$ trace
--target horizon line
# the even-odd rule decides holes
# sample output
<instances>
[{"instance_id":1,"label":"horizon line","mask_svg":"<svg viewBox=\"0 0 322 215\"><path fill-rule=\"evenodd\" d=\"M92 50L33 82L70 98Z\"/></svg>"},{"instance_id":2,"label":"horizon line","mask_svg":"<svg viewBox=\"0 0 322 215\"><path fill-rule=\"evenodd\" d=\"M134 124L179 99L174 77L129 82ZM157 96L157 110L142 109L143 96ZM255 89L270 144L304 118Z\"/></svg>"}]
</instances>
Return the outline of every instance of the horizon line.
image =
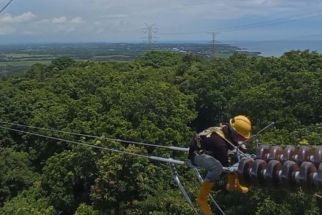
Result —
<instances>
[{"instance_id":1,"label":"horizon line","mask_svg":"<svg viewBox=\"0 0 322 215\"><path fill-rule=\"evenodd\" d=\"M45 41L43 42L23 42L1 43L0 41L0 46L21 45L43 45L58 44L56 45L63 44L143 44L149 44L145 42L131 41L110 41L112 42L104 41L78 41L74 42L68 41ZM275 40L228 40L216 41L215 43L219 44L223 44L239 42L317 42L322 41L322 39L307 40L299 39L279 39ZM212 43L208 41L188 40L181 41L174 40L170 40L172 41L162 41L153 43L153 45L162 44L169 44L173 43L186 44L210 44Z\"/></svg>"}]
</instances>

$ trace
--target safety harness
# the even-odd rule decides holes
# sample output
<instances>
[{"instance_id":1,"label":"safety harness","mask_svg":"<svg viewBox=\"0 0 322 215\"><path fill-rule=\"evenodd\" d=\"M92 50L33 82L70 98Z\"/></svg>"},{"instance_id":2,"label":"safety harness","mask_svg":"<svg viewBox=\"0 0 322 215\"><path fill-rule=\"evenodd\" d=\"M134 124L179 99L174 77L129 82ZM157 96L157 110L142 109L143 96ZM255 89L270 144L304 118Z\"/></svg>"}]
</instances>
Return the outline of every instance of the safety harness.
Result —
<instances>
[{"instance_id":1,"label":"safety harness","mask_svg":"<svg viewBox=\"0 0 322 215\"><path fill-rule=\"evenodd\" d=\"M215 133L216 134L224 140L227 144L231 142L226 138L224 133L222 130L223 127L227 125L222 125L219 127L210 127L197 134L193 139L189 147L189 152L188 157L191 161L196 154L200 154L207 153L207 151L203 149L201 145L202 137L210 138L213 133Z\"/></svg>"}]
</instances>

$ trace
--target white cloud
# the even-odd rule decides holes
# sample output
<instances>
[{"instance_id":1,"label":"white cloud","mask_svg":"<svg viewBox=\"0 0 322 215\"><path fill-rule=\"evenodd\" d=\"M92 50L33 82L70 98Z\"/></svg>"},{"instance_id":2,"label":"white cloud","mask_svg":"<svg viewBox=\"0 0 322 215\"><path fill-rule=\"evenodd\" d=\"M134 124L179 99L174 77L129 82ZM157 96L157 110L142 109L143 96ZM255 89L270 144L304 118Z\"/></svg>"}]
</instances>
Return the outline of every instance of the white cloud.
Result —
<instances>
[{"instance_id":1,"label":"white cloud","mask_svg":"<svg viewBox=\"0 0 322 215\"><path fill-rule=\"evenodd\" d=\"M67 18L64 16L60 17L57 17L53 18L52 23L57 24L62 24L67 22Z\"/></svg>"},{"instance_id":2,"label":"white cloud","mask_svg":"<svg viewBox=\"0 0 322 215\"><path fill-rule=\"evenodd\" d=\"M75 24L81 24L86 22L80 17L74 17L76 18L72 18L70 21L70 23Z\"/></svg>"},{"instance_id":3,"label":"white cloud","mask_svg":"<svg viewBox=\"0 0 322 215\"><path fill-rule=\"evenodd\" d=\"M0 17L0 35L9 35L13 34L28 35L35 35L33 36L60 33L64 32L66 33L70 33L78 30L78 26L81 26L86 21L82 17L78 16L73 17L69 18L65 16L50 17L46 18L40 17L31 12L26 12L19 15L5 14Z\"/></svg>"},{"instance_id":4,"label":"white cloud","mask_svg":"<svg viewBox=\"0 0 322 215\"><path fill-rule=\"evenodd\" d=\"M23 25L27 25L33 21L36 17L36 15L31 12L26 12L19 15L3 14L5 15L0 16L0 35L6 35L15 34L17 31L17 27Z\"/></svg>"},{"instance_id":5,"label":"white cloud","mask_svg":"<svg viewBox=\"0 0 322 215\"><path fill-rule=\"evenodd\" d=\"M9 14L6 14L0 17L0 24L12 24L19 23L28 22L32 20L37 16L32 13L33 12L27 12L20 15L14 16L13 16Z\"/></svg>"},{"instance_id":6,"label":"white cloud","mask_svg":"<svg viewBox=\"0 0 322 215\"><path fill-rule=\"evenodd\" d=\"M16 15L6 14L0 17L0 34L25 34L42 35L42 38L50 37L55 38L59 38L63 35L72 38L90 38L94 40L102 38L112 39L116 39L143 40L140 38L145 37L142 29L146 23L151 24L156 24L159 33L178 32L198 32L211 31L220 28L249 24L279 18L295 17L296 15L306 13L308 14L321 8L321 0L310 0L306 1L300 0L67 0L57 0L53 1L33 0L41 2L41 4L30 3L29 8L33 8L33 12L28 12Z\"/></svg>"},{"instance_id":7,"label":"white cloud","mask_svg":"<svg viewBox=\"0 0 322 215\"><path fill-rule=\"evenodd\" d=\"M111 15L106 15L102 16L102 18L111 19L122 19L127 18L130 16L126 14L109 14Z\"/></svg>"},{"instance_id":8,"label":"white cloud","mask_svg":"<svg viewBox=\"0 0 322 215\"><path fill-rule=\"evenodd\" d=\"M56 17L52 19L52 23L57 24L76 24L76 25L85 23L85 22L82 17L76 17L68 19L66 16L62 16L60 17Z\"/></svg>"},{"instance_id":9,"label":"white cloud","mask_svg":"<svg viewBox=\"0 0 322 215\"><path fill-rule=\"evenodd\" d=\"M60 33L62 32L66 33L70 33L76 31L77 31L78 27L79 26L85 22L82 17L78 17L68 18L66 16L62 16L60 17L56 17L52 19L52 22L54 26L50 29L49 30L47 26L41 26L46 30L44 31L49 31L53 33Z\"/></svg>"}]
</instances>

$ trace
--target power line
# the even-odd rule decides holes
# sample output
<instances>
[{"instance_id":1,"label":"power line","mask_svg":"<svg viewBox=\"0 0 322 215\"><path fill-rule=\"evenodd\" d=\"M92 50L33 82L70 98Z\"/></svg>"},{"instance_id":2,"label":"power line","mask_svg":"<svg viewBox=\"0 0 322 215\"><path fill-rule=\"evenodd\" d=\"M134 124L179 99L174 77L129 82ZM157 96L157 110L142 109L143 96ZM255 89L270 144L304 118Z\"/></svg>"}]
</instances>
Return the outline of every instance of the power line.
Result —
<instances>
[{"instance_id":1,"label":"power line","mask_svg":"<svg viewBox=\"0 0 322 215\"><path fill-rule=\"evenodd\" d=\"M170 158L166 158L154 156L145 155L128 152L116 149L99 146L85 143L69 140L68 140L61 138L44 135L31 132L24 131L7 127L1 126L0 124L0 128L11 131L13 131L30 135L58 141L66 142L67 143L85 146L93 148L101 149L102 150L107 151L124 154L140 157L163 162L172 163L180 165L182 165L186 163L183 161Z\"/></svg>"},{"instance_id":2,"label":"power line","mask_svg":"<svg viewBox=\"0 0 322 215\"><path fill-rule=\"evenodd\" d=\"M15 0L10 0L9 2L0 9L0 15L11 3Z\"/></svg>"},{"instance_id":3,"label":"power line","mask_svg":"<svg viewBox=\"0 0 322 215\"><path fill-rule=\"evenodd\" d=\"M160 148L170 149L170 150L187 152L190 149L186 148L179 147L173 146L168 146L153 144L146 143L134 141L124 140L116 138L103 137L103 138L99 136L84 134L73 132L64 131L55 129L47 128L43 128L34 126L30 126L16 123L2 122L0 120L0 124L4 124L16 126L24 127L28 128L41 130L55 132L59 133L72 135L77 136L92 138L104 139L105 140L118 142L130 144L140 145L153 147Z\"/></svg>"},{"instance_id":4,"label":"power line","mask_svg":"<svg viewBox=\"0 0 322 215\"><path fill-rule=\"evenodd\" d=\"M176 32L178 33L174 32L170 33L171 32L166 33L168 32L162 33L158 33L161 35L189 35L202 34L206 34L210 32L200 31L198 32Z\"/></svg>"},{"instance_id":5,"label":"power line","mask_svg":"<svg viewBox=\"0 0 322 215\"><path fill-rule=\"evenodd\" d=\"M223 28L219 28L219 30L224 32L237 31L250 29L254 29L268 26L281 24L298 21L308 18L310 18L318 16L322 14L321 10L320 12L318 12L311 14L299 16L285 17L289 19L284 20L281 18L270 20L264 22L260 22L242 25L230 27Z\"/></svg>"},{"instance_id":6,"label":"power line","mask_svg":"<svg viewBox=\"0 0 322 215\"><path fill-rule=\"evenodd\" d=\"M296 15L282 17L265 21L250 23L242 25L239 25L228 27L217 28L216 30L218 30L221 32L241 31L244 30L259 28L272 25L276 25L286 23L298 21L308 18L310 18L318 16L322 14L322 11L313 11L308 13ZM196 32L180 32L162 33L159 34L163 35L187 35L202 34L206 34L210 32L202 31L198 31Z\"/></svg>"},{"instance_id":7,"label":"power line","mask_svg":"<svg viewBox=\"0 0 322 215\"><path fill-rule=\"evenodd\" d=\"M322 35L322 33L317 33L315 34L300 35L296 36L286 37L278 39L276 40L293 40L291 39L295 40L298 40L308 38L317 37L321 37Z\"/></svg>"}]
</instances>

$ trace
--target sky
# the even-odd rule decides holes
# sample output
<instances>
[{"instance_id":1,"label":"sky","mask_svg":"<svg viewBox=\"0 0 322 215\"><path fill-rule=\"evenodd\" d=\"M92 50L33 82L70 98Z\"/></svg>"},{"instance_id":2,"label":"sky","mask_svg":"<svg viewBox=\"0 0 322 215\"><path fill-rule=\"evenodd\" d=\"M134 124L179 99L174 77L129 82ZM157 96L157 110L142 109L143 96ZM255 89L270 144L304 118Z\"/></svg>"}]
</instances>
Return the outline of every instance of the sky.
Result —
<instances>
[{"instance_id":1,"label":"sky","mask_svg":"<svg viewBox=\"0 0 322 215\"><path fill-rule=\"evenodd\" d=\"M152 28L152 38L154 42L185 41L208 42L212 40L212 32L216 32L216 41L257 41L280 40L317 40L322 39L322 0L14 0L10 6L0 15L0 44L14 43L81 42L147 42L148 34L147 26ZM9 0L0 0L0 7L4 6Z\"/></svg>"}]
</instances>

